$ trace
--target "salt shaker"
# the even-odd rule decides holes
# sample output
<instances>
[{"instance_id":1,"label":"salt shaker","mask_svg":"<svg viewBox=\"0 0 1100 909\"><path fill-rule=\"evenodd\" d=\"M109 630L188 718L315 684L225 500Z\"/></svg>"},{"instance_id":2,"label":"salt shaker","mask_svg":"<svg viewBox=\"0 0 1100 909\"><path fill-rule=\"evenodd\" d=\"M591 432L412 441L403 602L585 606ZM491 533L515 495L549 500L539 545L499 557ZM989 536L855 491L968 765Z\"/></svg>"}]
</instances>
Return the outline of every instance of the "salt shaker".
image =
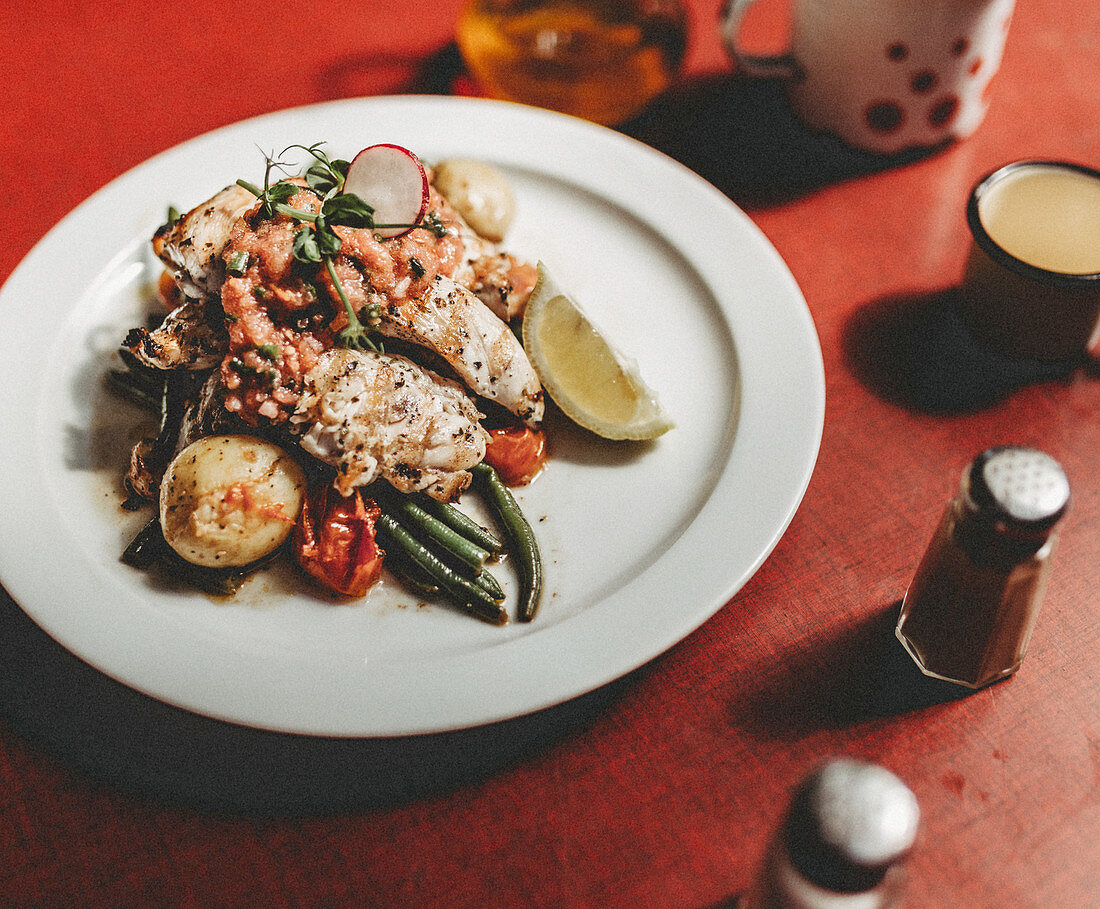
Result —
<instances>
[{"instance_id":1,"label":"salt shaker","mask_svg":"<svg viewBox=\"0 0 1100 909\"><path fill-rule=\"evenodd\" d=\"M1041 451L1021 446L1000 446L983 451L963 472L958 493L949 503L905 597L895 633L924 674L976 689L1013 674L1023 662L1048 580L1057 539L1056 526L1068 507L1070 492L1068 480L1058 461Z\"/></svg>"},{"instance_id":2,"label":"salt shaker","mask_svg":"<svg viewBox=\"0 0 1100 909\"><path fill-rule=\"evenodd\" d=\"M896 775L876 764L839 757L829 761L808 775L795 791L785 820L773 838L754 886L735 903L736 909L892 909L901 905L906 881L905 860L914 844L919 822L919 809L915 796Z\"/></svg>"}]
</instances>

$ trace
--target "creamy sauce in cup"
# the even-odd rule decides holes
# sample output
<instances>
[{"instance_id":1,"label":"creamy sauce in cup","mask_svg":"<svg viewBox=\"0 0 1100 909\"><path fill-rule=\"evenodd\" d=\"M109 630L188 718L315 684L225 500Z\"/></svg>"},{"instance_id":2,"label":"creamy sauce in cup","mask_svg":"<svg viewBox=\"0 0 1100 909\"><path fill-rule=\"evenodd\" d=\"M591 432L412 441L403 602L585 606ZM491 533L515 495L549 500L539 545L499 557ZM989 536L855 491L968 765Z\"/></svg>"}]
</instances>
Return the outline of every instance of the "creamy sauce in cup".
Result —
<instances>
[{"instance_id":1,"label":"creamy sauce in cup","mask_svg":"<svg viewBox=\"0 0 1100 909\"><path fill-rule=\"evenodd\" d=\"M979 217L990 238L1007 253L1033 266L1055 272L1080 275L1100 272L1100 179L1083 172L1051 165L1034 165L1007 174L989 186L979 202Z\"/></svg>"}]
</instances>

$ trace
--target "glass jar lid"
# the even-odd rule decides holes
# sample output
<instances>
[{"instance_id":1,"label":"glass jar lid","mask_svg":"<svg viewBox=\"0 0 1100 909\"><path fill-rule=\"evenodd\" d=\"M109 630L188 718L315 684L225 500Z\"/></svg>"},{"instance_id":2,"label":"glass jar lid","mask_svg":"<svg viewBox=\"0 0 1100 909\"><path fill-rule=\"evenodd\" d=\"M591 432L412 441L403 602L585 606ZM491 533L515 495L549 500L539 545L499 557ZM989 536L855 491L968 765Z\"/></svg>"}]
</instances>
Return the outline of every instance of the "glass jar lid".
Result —
<instances>
[{"instance_id":1,"label":"glass jar lid","mask_svg":"<svg viewBox=\"0 0 1100 909\"><path fill-rule=\"evenodd\" d=\"M988 449L975 458L964 475L963 491L976 510L1010 528L1030 533L1041 533L1050 530L1064 514L1068 506L1070 495L1068 479L1060 464L1051 456L1037 449L1018 445L1004 445Z\"/></svg>"}]
</instances>

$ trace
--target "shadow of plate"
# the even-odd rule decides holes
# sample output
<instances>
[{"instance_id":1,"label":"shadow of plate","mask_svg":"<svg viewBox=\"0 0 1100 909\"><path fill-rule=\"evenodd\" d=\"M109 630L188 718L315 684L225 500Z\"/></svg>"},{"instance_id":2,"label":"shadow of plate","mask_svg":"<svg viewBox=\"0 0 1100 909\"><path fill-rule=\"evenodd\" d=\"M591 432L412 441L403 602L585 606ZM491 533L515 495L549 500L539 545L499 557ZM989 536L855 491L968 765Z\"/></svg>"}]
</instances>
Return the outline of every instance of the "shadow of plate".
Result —
<instances>
[{"instance_id":1,"label":"shadow of plate","mask_svg":"<svg viewBox=\"0 0 1100 909\"><path fill-rule=\"evenodd\" d=\"M250 728L208 718L155 700L104 675L64 649L36 625L4 591L0 590L0 705L11 731L74 771L124 793L220 815L273 816L320 816L353 813L448 793L483 782L542 753L593 725L630 686L638 672L556 707L487 726L423 736L351 739L302 736Z\"/></svg>"}]
</instances>

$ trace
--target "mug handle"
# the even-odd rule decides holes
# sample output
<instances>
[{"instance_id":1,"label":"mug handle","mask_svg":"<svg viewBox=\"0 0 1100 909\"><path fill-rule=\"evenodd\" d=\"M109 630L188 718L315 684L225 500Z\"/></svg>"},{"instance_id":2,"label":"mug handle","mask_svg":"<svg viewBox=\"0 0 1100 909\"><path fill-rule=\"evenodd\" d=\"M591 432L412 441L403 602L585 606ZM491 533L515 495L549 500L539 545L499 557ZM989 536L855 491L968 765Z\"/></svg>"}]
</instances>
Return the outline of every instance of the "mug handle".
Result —
<instances>
[{"instance_id":1,"label":"mug handle","mask_svg":"<svg viewBox=\"0 0 1100 909\"><path fill-rule=\"evenodd\" d=\"M758 77L781 77L791 79L797 78L802 72L802 67L791 53L771 55L757 55L743 53L737 46L736 38L744 16L748 9L756 0L726 0L721 15L720 32L728 52L740 70L751 76Z\"/></svg>"}]
</instances>

